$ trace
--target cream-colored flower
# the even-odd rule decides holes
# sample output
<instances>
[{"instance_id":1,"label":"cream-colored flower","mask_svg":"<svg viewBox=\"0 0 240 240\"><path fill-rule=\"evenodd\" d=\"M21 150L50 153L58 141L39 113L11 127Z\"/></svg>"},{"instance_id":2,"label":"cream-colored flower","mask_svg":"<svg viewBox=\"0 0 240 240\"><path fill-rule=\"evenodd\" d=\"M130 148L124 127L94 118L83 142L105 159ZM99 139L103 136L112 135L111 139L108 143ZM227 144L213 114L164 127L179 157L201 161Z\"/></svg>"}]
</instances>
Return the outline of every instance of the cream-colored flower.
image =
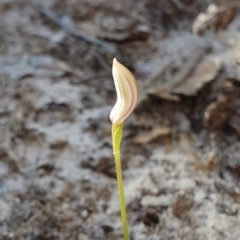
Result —
<instances>
[{"instance_id":1,"label":"cream-colored flower","mask_svg":"<svg viewBox=\"0 0 240 240\"><path fill-rule=\"evenodd\" d=\"M113 63L112 72L116 90L117 94L117 101L110 114L110 119L113 124L119 124L123 123L125 119L129 116L135 107L138 99L138 89L136 81L134 77L131 72L114 58Z\"/></svg>"}]
</instances>

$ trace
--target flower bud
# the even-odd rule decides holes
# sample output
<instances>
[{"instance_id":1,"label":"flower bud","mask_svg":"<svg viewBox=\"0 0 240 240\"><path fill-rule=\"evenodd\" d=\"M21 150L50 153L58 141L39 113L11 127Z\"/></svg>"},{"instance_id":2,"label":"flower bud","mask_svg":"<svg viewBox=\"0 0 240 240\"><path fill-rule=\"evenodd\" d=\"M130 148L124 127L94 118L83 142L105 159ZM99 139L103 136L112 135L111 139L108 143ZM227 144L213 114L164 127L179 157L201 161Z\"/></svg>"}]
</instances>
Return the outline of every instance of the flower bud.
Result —
<instances>
[{"instance_id":1,"label":"flower bud","mask_svg":"<svg viewBox=\"0 0 240 240\"><path fill-rule=\"evenodd\" d=\"M135 107L137 102L138 96L138 89L136 81L134 77L131 72L114 58L113 63L112 72L116 90L117 94L117 101L110 114L110 119L113 124L119 124L123 123L125 119L129 116Z\"/></svg>"}]
</instances>

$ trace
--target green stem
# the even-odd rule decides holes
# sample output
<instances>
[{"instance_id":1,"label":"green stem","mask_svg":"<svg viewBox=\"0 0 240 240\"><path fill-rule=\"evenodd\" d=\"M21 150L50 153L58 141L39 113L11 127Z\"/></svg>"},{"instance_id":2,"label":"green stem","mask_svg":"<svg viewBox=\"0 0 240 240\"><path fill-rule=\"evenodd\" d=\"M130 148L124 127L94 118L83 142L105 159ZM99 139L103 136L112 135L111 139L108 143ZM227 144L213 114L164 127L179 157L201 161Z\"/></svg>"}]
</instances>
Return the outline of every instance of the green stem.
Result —
<instances>
[{"instance_id":1,"label":"green stem","mask_svg":"<svg viewBox=\"0 0 240 240\"><path fill-rule=\"evenodd\" d=\"M120 148L122 136L123 127L123 123L118 125L114 124L112 126L112 131L113 149L113 153L115 157L116 170L117 176L118 189L119 193L120 206L122 222L123 233L124 235L124 240L129 240L128 226L127 219L124 193L122 176L121 161Z\"/></svg>"}]
</instances>

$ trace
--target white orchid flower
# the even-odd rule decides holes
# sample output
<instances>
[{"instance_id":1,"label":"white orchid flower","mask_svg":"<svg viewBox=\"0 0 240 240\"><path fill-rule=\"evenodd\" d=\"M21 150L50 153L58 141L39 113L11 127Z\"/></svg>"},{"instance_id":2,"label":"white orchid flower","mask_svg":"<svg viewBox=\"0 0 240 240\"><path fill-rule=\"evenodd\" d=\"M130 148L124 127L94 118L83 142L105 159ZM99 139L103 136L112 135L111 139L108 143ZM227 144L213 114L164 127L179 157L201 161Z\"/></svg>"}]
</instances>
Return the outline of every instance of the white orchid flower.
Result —
<instances>
[{"instance_id":1,"label":"white orchid flower","mask_svg":"<svg viewBox=\"0 0 240 240\"><path fill-rule=\"evenodd\" d=\"M113 63L112 72L116 90L117 94L117 101L110 114L110 119L113 125L114 124L119 124L123 123L125 119L129 116L135 107L138 99L138 89L136 81L134 77L131 72L114 58Z\"/></svg>"}]
</instances>

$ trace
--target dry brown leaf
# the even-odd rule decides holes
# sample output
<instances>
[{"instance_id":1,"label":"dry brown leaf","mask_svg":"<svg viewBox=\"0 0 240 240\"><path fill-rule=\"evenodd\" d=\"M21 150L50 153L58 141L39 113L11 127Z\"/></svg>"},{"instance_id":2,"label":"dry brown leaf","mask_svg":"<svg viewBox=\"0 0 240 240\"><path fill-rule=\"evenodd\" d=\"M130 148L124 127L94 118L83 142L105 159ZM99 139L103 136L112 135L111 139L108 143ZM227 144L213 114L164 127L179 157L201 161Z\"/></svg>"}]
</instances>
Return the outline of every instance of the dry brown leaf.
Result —
<instances>
[{"instance_id":1,"label":"dry brown leaf","mask_svg":"<svg viewBox=\"0 0 240 240\"><path fill-rule=\"evenodd\" d=\"M79 29L90 36L96 38L103 38L111 40L120 41L122 41L130 37L132 31L116 31L107 29L103 29L99 26L96 24L92 22L81 22L77 24L78 29Z\"/></svg>"},{"instance_id":2,"label":"dry brown leaf","mask_svg":"<svg viewBox=\"0 0 240 240\"><path fill-rule=\"evenodd\" d=\"M216 168L217 164L217 159L216 161L217 155L217 154L215 150L212 150L209 154L209 155L205 164L202 164L199 160L196 164L196 169L199 170L203 171L206 170L214 170L212 169Z\"/></svg>"},{"instance_id":3,"label":"dry brown leaf","mask_svg":"<svg viewBox=\"0 0 240 240\"><path fill-rule=\"evenodd\" d=\"M78 29L79 29L90 36L96 38L105 39L118 42L124 41L130 39L137 39L135 38L142 39L147 39L149 35L150 29L145 25L137 25L134 21L131 25L126 28L120 29L115 29L116 27L112 29L107 28L103 28L94 23L90 22L82 22L77 24Z\"/></svg>"},{"instance_id":4,"label":"dry brown leaf","mask_svg":"<svg viewBox=\"0 0 240 240\"><path fill-rule=\"evenodd\" d=\"M34 56L29 56L29 58L27 60L29 65L35 68L43 68L57 70L70 73L75 74L75 70L69 66L69 65L62 61L54 58L50 56L40 55L32 55Z\"/></svg>"},{"instance_id":5,"label":"dry brown leaf","mask_svg":"<svg viewBox=\"0 0 240 240\"><path fill-rule=\"evenodd\" d=\"M188 59L184 65L180 66L179 71L178 71L171 76L166 78L168 79L163 83L161 78L165 75L166 75L166 71L169 70L169 67L165 66L158 70L152 75L149 78L146 82L141 88L141 92L140 101L141 102L146 99L146 96L151 95L162 98L174 101L178 101L179 99L177 95L171 94L173 89L179 86L184 83L187 78L191 73L195 67L202 58L206 52L206 49L200 49L192 54L192 56Z\"/></svg>"},{"instance_id":6,"label":"dry brown leaf","mask_svg":"<svg viewBox=\"0 0 240 240\"><path fill-rule=\"evenodd\" d=\"M187 153L191 153L193 149L193 145L192 142L193 142L190 135L185 133L180 133L179 136L179 144L182 150Z\"/></svg>"},{"instance_id":7,"label":"dry brown leaf","mask_svg":"<svg viewBox=\"0 0 240 240\"><path fill-rule=\"evenodd\" d=\"M200 49L191 55L191 57L180 67L179 71L178 71L168 80L167 85L165 88L170 92L174 89L185 83L185 82L187 78L192 72L197 65L201 60L205 54L206 53L206 49Z\"/></svg>"},{"instance_id":8,"label":"dry brown leaf","mask_svg":"<svg viewBox=\"0 0 240 240\"><path fill-rule=\"evenodd\" d=\"M20 58L18 57L7 57L1 54L0 59L3 66L0 70L0 73L6 74L9 78L13 80L17 80L25 77L30 75L39 76L43 77L45 73L45 77L58 77L63 75L66 73L70 73L78 77L81 77L81 72L74 69L64 62L50 56L44 55L26 55Z\"/></svg>"},{"instance_id":9,"label":"dry brown leaf","mask_svg":"<svg viewBox=\"0 0 240 240\"><path fill-rule=\"evenodd\" d=\"M171 133L172 129L168 127L157 127L152 130L147 132L141 133L135 137L134 137L132 141L137 144L143 144L148 143L159 137L165 136L169 136Z\"/></svg>"},{"instance_id":10,"label":"dry brown leaf","mask_svg":"<svg viewBox=\"0 0 240 240\"><path fill-rule=\"evenodd\" d=\"M219 61L218 62L207 59L203 59L194 70L192 74L188 77L184 83L174 88L172 92L174 93L188 95L186 96L194 95L196 94L198 90L202 88L204 84L213 80L217 75L220 69L221 65Z\"/></svg>"},{"instance_id":11,"label":"dry brown leaf","mask_svg":"<svg viewBox=\"0 0 240 240\"><path fill-rule=\"evenodd\" d=\"M179 196L175 203L172 206L173 214L179 218L186 218L190 210L193 206L193 198L192 194L188 193L185 193L181 196Z\"/></svg>"},{"instance_id":12,"label":"dry brown leaf","mask_svg":"<svg viewBox=\"0 0 240 240\"><path fill-rule=\"evenodd\" d=\"M221 97L214 102L209 105L206 109L204 115L204 123L207 128L211 131L213 131L218 128L222 126L230 117L232 114L234 110L234 98L231 96L224 96L222 97Z\"/></svg>"},{"instance_id":13,"label":"dry brown leaf","mask_svg":"<svg viewBox=\"0 0 240 240\"><path fill-rule=\"evenodd\" d=\"M170 77L163 83L160 78L163 78L165 71L169 68L164 67L159 70L151 76L149 78L145 84L141 88L141 92L139 104L149 95L151 95L169 100L176 101L180 100L177 94L182 94L188 96L196 95L197 91L201 89L206 83L212 81L217 75L221 67L221 62L217 59L204 58L202 61L202 59L205 54L207 49L201 49L196 52L181 66L179 70Z\"/></svg>"},{"instance_id":14,"label":"dry brown leaf","mask_svg":"<svg viewBox=\"0 0 240 240\"><path fill-rule=\"evenodd\" d=\"M236 132L240 137L240 116L235 116L231 119L230 124L235 130Z\"/></svg>"},{"instance_id":15,"label":"dry brown leaf","mask_svg":"<svg viewBox=\"0 0 240 240\"><path fill-rule=\"evenodd\" d=\"M226 29L236 16L237 10L240 5L239 3L235 3L224 6L218 7L217 5L213 4L209 5L205 13L200 13L196 19L194 23L192 28L193 32L200 35L204 33L207 29L210 29L216 32L221 29Z\"/></svg>"},{"instance_id":16,"label":"dry brown leaf","mask_svg":"<svg viewBox=\"0 0 240 240\"><path fill-rule=\"evenodd\" d=\"M179 101L179 97L175 95L172 95L170 92L161 91L157 92L153 94L151 94L157 97L165 99L171 101Z\"/></svg>"},{"instance_id":17,"label":"dry brown leaf","mask_svg":"<svg viewBox=\"0 0 240 240\"><path fill-rule=\"evenodd\" d=\"M111 40L119 42L131 39L131 40L136 39L142 39L144 40L148 38L149 34L149 29L147 26L143 25L138 25L140 26L134 26L133 28L127 29L123 31L111 31L113 32L108 31L104 30L106 31L101 30L99 33L98 37L105 39Z\"/></svg>"}]
</instances>

